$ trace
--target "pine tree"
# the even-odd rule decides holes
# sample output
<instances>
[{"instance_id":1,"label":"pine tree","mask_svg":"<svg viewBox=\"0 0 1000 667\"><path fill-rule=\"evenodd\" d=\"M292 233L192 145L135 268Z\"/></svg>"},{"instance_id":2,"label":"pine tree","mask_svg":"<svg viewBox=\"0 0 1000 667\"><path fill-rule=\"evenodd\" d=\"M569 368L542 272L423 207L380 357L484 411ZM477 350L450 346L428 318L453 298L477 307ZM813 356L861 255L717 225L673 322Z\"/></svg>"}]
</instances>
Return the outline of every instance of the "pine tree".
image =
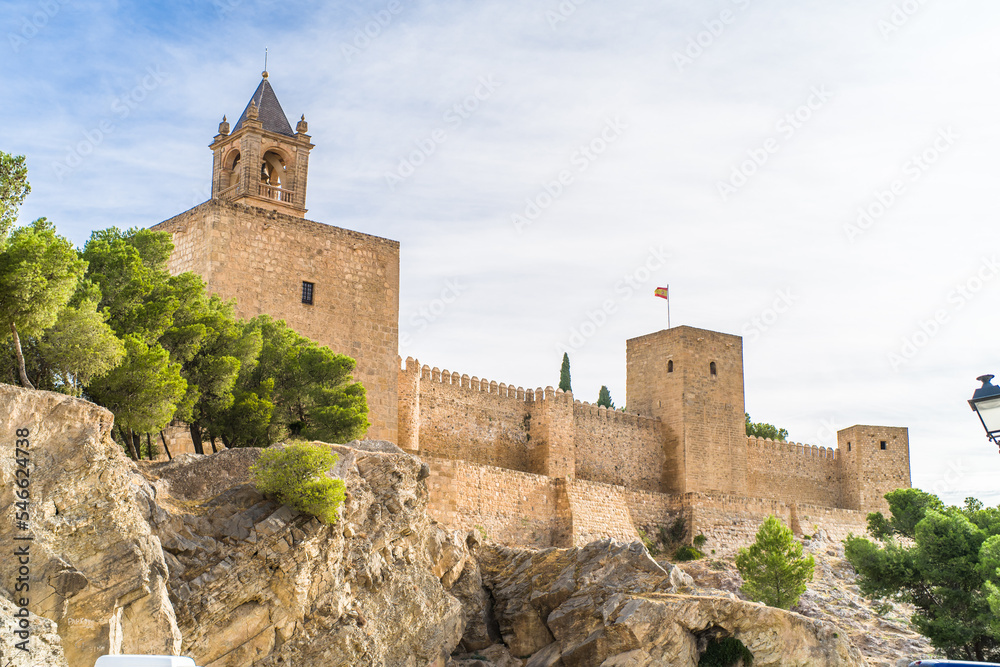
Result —
<instances>
[{"instance_id":1,"label":"pine tree","mask_svg":"<svg viewBox=\"0 0 1000 667\"><path fill-rule=\"evenodd\" d=\"M14 156L0 151L0 247L9 231L17 220L19 207L30 191L30 186L27 180L27 169L24 156Z\"/></svg>"},{"instance_id":2,"label":"pine tree","mask_svg":"<svg viewBox=\"0 0 1000 667\"><path fill-rule=\"evenodd\" d=\"M609 409L614 409L615 407L611 399L610 392L607 386L602 385L599 392L599 396L597 402L597 406L603 406Z\"/></svg>"},{"instance_id":3,"label":"pine tree","mask_svg":"<svg viewBox=\"0 0 1000 667\"><path fill-rule=\"evenodd\" d=\"M745 582L741 590L750 598L781 609L788 609L797 603L799 598L806 589L806 583L813 579L814 561L812 555L803 556L803 545L794 539L793 532L772 514L763 523L757 533L755 543L748 548L740 549L736 559L736 566Z\"/></svg>"},{"instance_id":4,"label":"pine tree","mask_svg":"<svg viewBox=\"0 0 1000 667\"><path fill-rule=\"evenodd\" d=\"M86 267L69 241L56 235L53 225L43 217L31 224L14 230L0 255L0 322L12 338L21 384L28 388L34 388L27 375L19 336L39 336L55 323L62 308L69 302Z\"/></svg>"},{"instance_id":5,"label":"pine tree","mask_svg":"<svg viewBox=\"0 0 1000 667\"><path fill-rule=\"evenodd\" d=\"M570 363L568 353L564 353L560 374L559 390L560 389L565 392L572 392L571 386Z\"/></svg>"}]
</instances>

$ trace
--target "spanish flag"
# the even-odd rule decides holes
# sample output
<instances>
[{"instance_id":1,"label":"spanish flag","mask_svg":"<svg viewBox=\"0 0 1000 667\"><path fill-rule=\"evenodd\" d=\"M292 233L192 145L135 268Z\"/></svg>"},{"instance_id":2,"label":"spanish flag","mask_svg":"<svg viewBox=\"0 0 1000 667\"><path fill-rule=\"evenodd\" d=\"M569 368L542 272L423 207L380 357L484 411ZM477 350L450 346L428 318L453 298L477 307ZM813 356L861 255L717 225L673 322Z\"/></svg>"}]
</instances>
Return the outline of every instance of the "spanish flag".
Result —
<instances>
[{"instance_id":1,"label":"spanish flag","mask_svg":"<svg viewBox=\"0 0 1000 667\"><path fill-rule=\"evenodd\" d=\"M655 289L654 296L666 299L668 299L668 287L659 287Z\"/></svg>"}]
</instances>

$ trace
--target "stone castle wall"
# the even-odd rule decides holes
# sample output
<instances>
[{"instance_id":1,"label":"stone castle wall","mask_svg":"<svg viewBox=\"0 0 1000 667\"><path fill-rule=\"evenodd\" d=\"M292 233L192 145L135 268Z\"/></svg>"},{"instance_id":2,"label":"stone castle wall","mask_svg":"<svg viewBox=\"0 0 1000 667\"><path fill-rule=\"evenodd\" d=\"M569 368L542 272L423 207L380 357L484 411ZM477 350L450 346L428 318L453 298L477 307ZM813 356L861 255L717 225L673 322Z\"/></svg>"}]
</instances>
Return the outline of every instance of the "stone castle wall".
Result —
<instances>
[{"instance_id":1,"label":"stone castle wall","mask_svg":"<svg viewBox=\"0 0 1000 667\"><path fill-rule=\"evenodd\" d=\"M661 492L661 476L665 461L661 424L658 420L626 413L577 401L574 405L573 415L574 419L575 473L578 479L617 485L633 490Z\"/></svg>"},{"instance_id":2,"label":"stone castle wall","mask_svg":"<svg viewBox=\"0 0 1000 667\"><path fill-rule=\"evenodd\" d=\"M747 496L777 500L788 503L798 502L824 505L832 507L842 506L842 475L836 449L762 439L752 437L747 439L746 455L747 477Z\"/></svg>"},{"instance_id":3,"label":"stone castle wall","mask_svg":"<svg viewBox=\"0 0 1000 667\"><path fill-rule=\"evenodd\" d=\"M266 210L218 200L211 200L153 227L172 234L175 249L169 261L170 273L192 271L202 276L210 291L227 299L236 298L238 316L249 318L264 313L283 320L302 335L358 361L354 375L367 389L371 438L397 441L397 410L399 250L398 242ZM302 303L302 281L314 283L313 304Z\"/></svg>"},{"instance_id":4,"label":"stone castle wall","mask_svg":"<svg viewBox=\"0 0 1000 667\"><path fill-rule=\"evenodd\" d=\"M629 490L623 486L589 481L560 479L464 461L423 456L430 468L428 511L433 518L453 528L475 532L501 544L547 547L580 546L596 539L613 538L620 541L638 540L638 529L643 528L655 539L661 527L669 528L679 516L685 520L687 542L700 533L707 538L703 551L718 556L730 554L752 542L763 520L773 513L800 535L814 535L822 530L827 540L843 540L850 532L860 536L866 529L866 512L734 495L694 493L678 495Z\"/></svg>"},{"instance_id":5,"label":"stone castle wall","mask_svg":"<svg viewBox=\"0 0 1000 667\"><path fill-rule=\"evenodd\" d=\"M571 399L573 395L549 388L533 390L428 367L408 357L399 374L400 434L404 448L419 455L464 461L558 478L568 477L652 492L661 491L660 477L664 462L660 420L612 410Z\"/></svg>"}]
</instances>

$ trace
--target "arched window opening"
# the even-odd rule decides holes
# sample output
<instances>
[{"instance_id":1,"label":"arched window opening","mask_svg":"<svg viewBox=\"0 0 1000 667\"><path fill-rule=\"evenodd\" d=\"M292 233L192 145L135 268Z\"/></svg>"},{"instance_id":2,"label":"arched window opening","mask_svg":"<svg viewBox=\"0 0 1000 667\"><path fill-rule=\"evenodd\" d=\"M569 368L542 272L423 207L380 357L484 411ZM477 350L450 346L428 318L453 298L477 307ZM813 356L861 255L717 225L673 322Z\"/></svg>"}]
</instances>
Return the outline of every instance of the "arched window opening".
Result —
<instances>
[{"instance_id":1,"label":"arched window opening","mask_svg":"<svg viewBox=\"0 0 1000 667\"><path fill-rule=\"evenodd\" d=\"M239 150L233 150L226 158L222 174L221 185L222 189L225 190L238 184L240 180L239 174L239 170L241 154Z\"/></svg>"},{"instance_id":2,"label":"arched window opening","mask_svg":"<svg viewBox=\"0 0 1000 667\"><path fill-rule=\"evenodd\" d=\"M673 361L668 359L667 370L668 373L672 373L674 369Z\"/></svg>"},{"instance_id":3,"label":"arched window opening","mask_svg":"<svg viewBox=\"0 0 1000 667\"><path fill-rule=\"evenodd\" d=\"M714 361L710 363L710 374L713 378L717 376L717 370L716 361L715 363Z\"/></svg>"},{"instance_id":4,"label":"arched window opening","mask_svg":"<svg viewBox=\"0 0 1000 667\"><path fill-rule=\"evenodd\" d=\"M269 151L264 154L262 161L260 178L263 184L271 186L275 188L282 188L285 184L285 165L284 161L279 154L273 151ZM278 198L276 194L272 195L272 198Z\"/></svg>"}]
</instances>

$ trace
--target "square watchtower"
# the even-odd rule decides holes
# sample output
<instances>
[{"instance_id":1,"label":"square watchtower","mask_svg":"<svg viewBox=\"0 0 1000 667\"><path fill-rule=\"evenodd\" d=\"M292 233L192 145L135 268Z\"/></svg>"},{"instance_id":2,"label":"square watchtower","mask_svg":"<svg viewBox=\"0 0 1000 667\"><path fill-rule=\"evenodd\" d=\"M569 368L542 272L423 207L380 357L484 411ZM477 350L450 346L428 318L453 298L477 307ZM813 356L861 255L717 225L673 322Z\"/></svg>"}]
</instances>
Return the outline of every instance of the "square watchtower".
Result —
<instances>
[{"instance_id":1,"label":"square watchtower","mask_svg":"<svg viewBox=\"0 0 1000 667\"><path fill-rule=\"evenodd\" d=\"M659 418L664 426L664 467L661 477L661 488L666 493L709 492L745 495L747 487L745 414L742 337L685 326L681 326L627 340L627 402L630 411Z\"/></svg>"}]
</instances>

